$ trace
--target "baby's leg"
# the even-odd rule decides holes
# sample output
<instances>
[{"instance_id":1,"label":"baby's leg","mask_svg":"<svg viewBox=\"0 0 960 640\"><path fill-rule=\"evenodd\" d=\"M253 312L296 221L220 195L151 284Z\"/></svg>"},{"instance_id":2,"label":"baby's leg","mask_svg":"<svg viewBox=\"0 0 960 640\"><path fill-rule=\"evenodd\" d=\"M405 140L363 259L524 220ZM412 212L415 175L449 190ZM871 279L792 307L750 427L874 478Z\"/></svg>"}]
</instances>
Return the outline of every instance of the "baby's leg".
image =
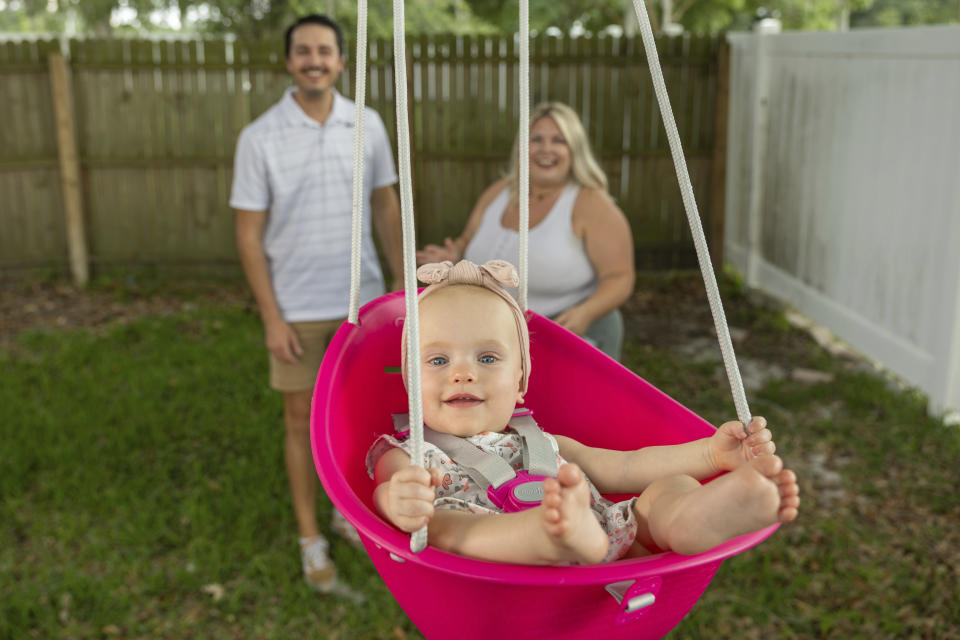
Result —
<instances>
[{"instance_id":1,"label":"baby's leg","mask_svg":"<svg viewBox=\"0 0 960 640\"><path fill-rule=\"evenodd\" d=\"M704 485L687 476L677 476L654 482L638 499L634 507L639 522L638 539L643 544L690 555L705 551L737 536L757 530L780 521L788 521L796 518L799 502L796 478L792 471L783 470L780 457L767 455L755 458L743 466Z\"/></svg>"},{"instance_id":2,"label":"baby's leg","mask_svg":"<svg viewBox=\"0 0 960 640\"><path fill-rule=\"evenodd\" d=\"M547 479L544 483L544 498L541 505L520 512L491 515L475 514L441 509L436 512L429 525L429 543L440 549L484 560L523 564L555 564L569 562L592 563L600 562L605 557L609 543L607 536L590 508L590 492L584 476L576 465L564 465L559 470L557 479Z\"/></svg>"}]
</instances>

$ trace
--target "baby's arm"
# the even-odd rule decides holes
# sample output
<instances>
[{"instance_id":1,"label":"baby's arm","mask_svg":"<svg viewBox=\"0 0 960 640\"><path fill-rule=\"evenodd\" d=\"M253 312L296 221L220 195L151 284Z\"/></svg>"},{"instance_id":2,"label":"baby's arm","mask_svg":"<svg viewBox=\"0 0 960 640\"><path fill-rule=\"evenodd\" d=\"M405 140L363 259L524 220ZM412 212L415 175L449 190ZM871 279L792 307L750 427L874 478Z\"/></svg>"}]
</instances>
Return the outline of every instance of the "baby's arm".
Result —
<instances>
[{"instance_id":1,"label":"baby's arm","mask_svg":"<svg viewBox=\"0 0 960 640\"><path fill-rule=\"evenodd\" d=\"M427 470L411 464L410 458L403 450L394 448L386 452L377 462L374 473L374 478L377 485L374 494L374 502L379 512L395 526L406 532L414 532L426 525L434 515L434 488L440 481L438 469Z\"/></svg>"},{"instance_id":2,"label":"baby's arm","mask_svg":"<svg viewBox=\"0 0 960 640\"><path fill-rule=\"evenodd\" d=\"M653 446L633 451L619 451L590 447L563 436L555 436L563 458L579 465L601 493L639 493L656 480L678 474L687 475L699 480L704 480L726 470L732 470L750 460L753 454L773 454L772 434L766 428L766 420L756 416L749 425L750 437L744 434L742 424L738 422L729 422L722 425L713 436L675 445Z\"/></svg>"}]
</instances>

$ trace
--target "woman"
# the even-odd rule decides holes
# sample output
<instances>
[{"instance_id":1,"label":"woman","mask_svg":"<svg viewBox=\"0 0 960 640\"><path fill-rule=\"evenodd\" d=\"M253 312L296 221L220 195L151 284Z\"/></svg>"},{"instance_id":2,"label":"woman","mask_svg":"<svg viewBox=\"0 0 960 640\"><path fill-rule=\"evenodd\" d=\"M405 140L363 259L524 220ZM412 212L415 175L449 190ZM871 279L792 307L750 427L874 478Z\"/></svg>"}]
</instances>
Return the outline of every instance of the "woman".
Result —
<instances>
[{"instance_id":1,"label":"woman","mask_svg":"<svg viewBox=\"0 0 960 640\"><path fill-rule=\"evenodd\" d=\"M530 176L528 304L531 310L546 316L584 338L615 359L619 359L623 340L623 320L618 308L633 293L634 279L632 235L626 218L607 193L607 179L593 155L583 127L576 113L564 104L553 102L536 105L531 115L529 155ZM486 189L472 210L463 233L455 239L446 238L444 246L428 245L417 253L418 264L466 259L479 264L494 259L517 261L518 248L519 208L517 199L518 173L518 145L515 141L509 174Z\"/></svg>"}]
</instances>

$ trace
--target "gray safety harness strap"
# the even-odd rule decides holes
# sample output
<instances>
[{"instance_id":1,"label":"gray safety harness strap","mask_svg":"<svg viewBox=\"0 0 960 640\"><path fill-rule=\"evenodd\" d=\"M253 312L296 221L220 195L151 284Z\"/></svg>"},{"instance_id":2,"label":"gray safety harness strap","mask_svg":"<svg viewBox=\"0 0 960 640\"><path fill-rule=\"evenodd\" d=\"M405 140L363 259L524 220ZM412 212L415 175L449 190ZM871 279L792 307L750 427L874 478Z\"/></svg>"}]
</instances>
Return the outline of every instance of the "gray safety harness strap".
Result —
<instances>
[{"instance_id":1,"label":"gray safety harness strap","mask_svg":"<svg viewBox=\"0 0 960 640\"><path fill-rule=\"evenodd\" d=\"M520 436L523 442L522 452L523 456L523 468L533 475L556 477L558 471L557 458L549 441L530 414L513 417L507 425Z\"/></svg>"},{"instance_id":2,"label":"gray safety harness strap","mask_svg":"<svg viewBox=\"0 0 960 640\"><path fill-rule=\"evenodd\" d=\"M424 440L436 446L463 468L473 480L485 489L491 486L495 489L510 481L517 475L513 468L499 455L481 449L464 438L435 431L424 425ZM507 426L520 436L522 444L523 468L533 475L556 477L558 469L556 457L550 442L530 414L512 417ZM405 430L409 423L407 414L393 414L394 427L399 431Z\"/></svg>"},{"instance_id":3,"label":"gray safety harness strap","mask_svg":"<svg viewBox=\"0 0 960 640\"><path fill-rule=\"evenodd\" d=\"M424 440L436 446L462 467L473 480L485 489L489 486L498 487L512 479L516 475L512 467L498 455L488 453L460 437L438 432L424 426Z\"/></svg>"}]
</instances>

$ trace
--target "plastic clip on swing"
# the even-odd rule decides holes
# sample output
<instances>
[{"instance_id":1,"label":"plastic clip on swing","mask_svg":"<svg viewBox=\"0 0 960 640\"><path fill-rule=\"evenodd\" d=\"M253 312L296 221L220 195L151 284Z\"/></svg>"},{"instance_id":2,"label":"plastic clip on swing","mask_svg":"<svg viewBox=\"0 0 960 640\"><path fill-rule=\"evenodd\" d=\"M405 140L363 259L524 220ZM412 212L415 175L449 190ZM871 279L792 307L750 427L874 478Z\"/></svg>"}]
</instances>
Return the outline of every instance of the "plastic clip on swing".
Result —
<instances>
[{"instance_id":1,"label":"plastic clip on swing","mask_svg":"<svg viewBox=\"0 0 960 640\"><path fill-rule=\"evenodd\" d=\"M517 472L514 478L496 488L491 485L487 490L488 498L498 507L508 513L521 511L535 507L541 503L544 496L543 481L547 476L533 475L526 471L522 470Z\"/></svg>"},{"instance_id":2,"label":"plastic clip on swing","mask_svg":"<svg viewBox=\"0 0 960 640\"><path fill-rule=\"evenodd\" d=\"M510 428L521 436L523 447L523 469L516 471L514 477L497 487L491 485L487 490L488 499L506 512L515 512L525 510L539 505L544 498L543 480L549 477L556 477L558 470L557 460L549 443L533 419L531 410L522 409L515 412L509 424Z\"/></svg>"}]
</instances>

